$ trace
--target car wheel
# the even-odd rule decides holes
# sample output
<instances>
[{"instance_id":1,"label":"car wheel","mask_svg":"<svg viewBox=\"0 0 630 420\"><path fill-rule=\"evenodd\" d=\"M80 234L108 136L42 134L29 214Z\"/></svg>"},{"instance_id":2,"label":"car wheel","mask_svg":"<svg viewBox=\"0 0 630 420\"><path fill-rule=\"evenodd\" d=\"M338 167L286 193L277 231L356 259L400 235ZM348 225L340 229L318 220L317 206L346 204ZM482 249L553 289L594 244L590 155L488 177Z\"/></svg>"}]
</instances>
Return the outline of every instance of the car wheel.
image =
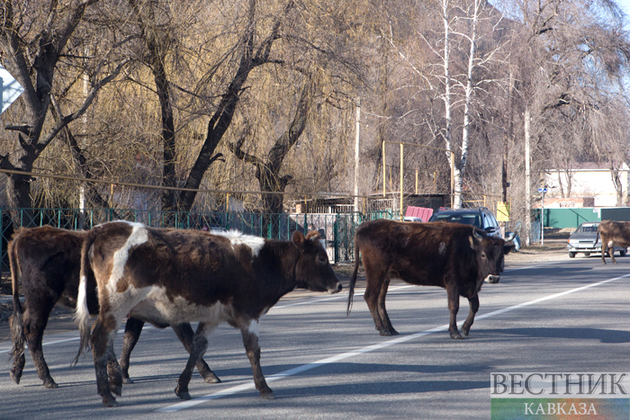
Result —
<instances>
[{"instance_id":1,"label":"car wheel","mask_svg":"<svg viewBox=\"0 0 630 420\"><path fill-rule=\"evenodd\" d=\"M575 252L569 252L569 257L571 258L575 258L576 254Z\"/></svg>"},{"instance_id":2,"label":"car wheel","mask_svg":"<svg viewBox=\"0 0 630 420\"><path fill-rule=\"evenodd\" d=\"M627 251L625 250L621 250L620 252L620 256L623 257L625 256Z\"/></svg>"},{"instance_id":3,"label":"car wheel","mask_svg":"<svg viewBox=\"0 0 630 420\"><path fill-rule=\"evenodd\" d=\"M583 254L587 257L588 257L592 254L588 253Z\"/></svg>"}]
</instances>

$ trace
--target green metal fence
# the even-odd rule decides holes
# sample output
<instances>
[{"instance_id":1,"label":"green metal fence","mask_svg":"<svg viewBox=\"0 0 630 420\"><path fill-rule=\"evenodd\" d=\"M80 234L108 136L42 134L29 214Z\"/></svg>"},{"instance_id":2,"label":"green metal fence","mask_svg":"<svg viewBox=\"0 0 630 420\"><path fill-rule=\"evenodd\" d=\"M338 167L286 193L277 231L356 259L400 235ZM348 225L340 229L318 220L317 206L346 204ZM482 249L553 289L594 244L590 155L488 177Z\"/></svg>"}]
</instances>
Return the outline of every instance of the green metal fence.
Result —
<instances>
[{"instance_id":1,"label":"green metal fence","mask_svg":"<svg viewBox=\"0 0 630 420\"><path fill-rule=\"evenodd\" d=\"M600 213L601 209L595 208L545 208L544 213L543 222L545 227L564 228L577 228L581 223L588 222L595 222L601 220ZM532 213L535 220L540 221L541 209L534 209Z\"/></svg>"},{"instance_id":2,"label":"green metal fence","mask_svg":"<svg viewBox=\"0 0 630 420\"><path fill-rule=\"evenodd\" d=\"M9 272L7 245L14 231L20 227L35 227L48 225L71 230L89 229L99 224L115 220L124 220L143 223L149 226L189 229L228 230L235 229L247 234L273 239L289 239L295 230L305 232L312 230L318 230L325 241L329 257L334 263L354 261L354 234L357 228L363 221L384 218L399 218L397 213L381 211L366 214L356 213L333 213L277 214L230 212L169 212L122 209L92 209L88 210L70 209L21 209L0 207L0 255L2 259L2 272Z\"/></svg>"}]
</instances>

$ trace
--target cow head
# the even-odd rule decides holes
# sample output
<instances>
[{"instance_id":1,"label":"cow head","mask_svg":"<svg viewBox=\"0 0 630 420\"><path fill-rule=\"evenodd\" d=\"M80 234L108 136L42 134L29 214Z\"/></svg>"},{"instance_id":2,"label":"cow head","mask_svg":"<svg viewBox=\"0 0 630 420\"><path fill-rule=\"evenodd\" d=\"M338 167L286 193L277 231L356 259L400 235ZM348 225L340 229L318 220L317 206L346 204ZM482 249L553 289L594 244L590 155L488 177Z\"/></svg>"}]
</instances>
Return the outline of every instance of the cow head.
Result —
<instances>
[{"instance_id":1,"label":"cow head","mask_svg":"<svg viewBox=\"0 0 630 420\"><path fill-rule=\"evenodd\" d=\"M477 291L479 291L483 282L496 283L500 282L500 274L503 270L504 260L504 247L505 243L503 239L495 237L491 237L477 231L477 229L473 228L473 233L470 239L471 246L475 252L477 261L478 272L477 285Z\"/></svg>"},{"instance_id":2,"label":"cow head","mask_svg":"<svg viewBox=\"0 0 630 420\"><path fill-rule=\"evenodd\" d=\"M319 235L316 231L309 232L306 237L301 232L297 231L293 234L292 241L299 251L299 255L295 270L298 286L314 291L327 291L330 293L336 293L342 290L342 286L335 274L329 262L327 254Z\"/></svg>"}]
</instances>

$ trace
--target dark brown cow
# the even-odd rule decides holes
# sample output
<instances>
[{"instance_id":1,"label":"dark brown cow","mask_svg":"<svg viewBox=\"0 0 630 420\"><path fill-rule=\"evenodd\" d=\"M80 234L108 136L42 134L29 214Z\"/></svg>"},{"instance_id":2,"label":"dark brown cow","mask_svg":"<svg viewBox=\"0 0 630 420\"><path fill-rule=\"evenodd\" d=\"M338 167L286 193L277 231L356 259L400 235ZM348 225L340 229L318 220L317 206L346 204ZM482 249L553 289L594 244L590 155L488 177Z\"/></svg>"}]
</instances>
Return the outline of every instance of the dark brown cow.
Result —
<instances>
[{"instance_id":1,"label":"dark brown cow","mask_svg":"<svg viewBox=\"0 0 630 420\"><path fill-rule=\"evenodd\" d=\"M58 303L75 308L78 290L82 243L88 232L72 231L46 226L45 227L21 229L13 238L8 247L12 277L13 297L13 314L10 321L13 345L12 353L13 365L10 371L11 378L19 384L25 363L24 346L27 344L39 376L46 388L58 388L51 376L43 355L42 338L52 309ZM126 383L131 383L128 373L130 354L140 335L144 322L137 319L129 319L127 323L121 360L122 377ZM87 302L90 314L98 314L98 302L96 294L96 283L91 275L87 285ZM191 347L193 332L189 323L172 326L176 333L187 349ZM201 358L197 366L206 382L212 383L220 381ZM18 282L21 273L22 291L25 297L23 306L20 302ZM168 326L161 323L160 328Z\"/></svg>"},{"instance_id":2,"label":"dark brown cow","mask_svg":"<svg viewBox=\"0 0 630 420\"><path fill-rule=\"evenodd\" d=\"M609 252L613 264L617 264L614 255L614 246L626 247L630 246L630 222L608 220L600 221L598 228L598 238L602 243L602 255L601 255L603 264L606 264L605 257L606 252Z\"/></svg>"},{"instance_id":3,"label":"dark brown cow","mask_svg":"<svg viewBox=\"0 0 630 420\"><path fill-rule=\"evenodd\" d=\"M220 234L196 231L153 229L137 223L113 222L95 227L84 242L77 314L82 334L82 349L90 340L94 357L98 392L106 406L117 405L112 393L120 395L122 382L119 373L113 370L108 373L108 363L111 359L112 345L119 324L127 313L148 320L173 323L200 321L188 363L179 378L175 393L182 399L191 399L188 389L192 369L198 357L203 356L208 344L208 336L220 323L225 322L240 330L253 373L256 387L264 398L273 398L272 390L267 385L260 366L259 319L285 294L297 287L303 287L315 291L339 292L341 288L317 233L312 231L306 237L298 231L294 233L292 241L267 240L233 231ZM96 279L101 310L90 337L88 325L88 309L82 293L87 284L86 275L91 267Z\"/></svg>"},{"instance_id":4,"label":"dark brown cow","mask_svg":"<svg viewBox=\"0 0 630 420\"><path fill-rule=\"evenodd\" d=\"M460 295L469 299L470 312L462 328L463 335L468 335L479 307L478 294L484 281L498 283L505 251L503 239L491 237L484 232L468 225L437 222L430 223L402 222L382 219L363 223L358 229L355 235L355 268L349 285L348 313L350 312L361 255L367 282L364 298L368 305L377 330L385 336L398 334L391 323L385 307L385 298L391 278L398 278L412 284L439 286L446 289L450 314L449 332L452 338L462 338L456 324L456 315L458 311Z\"/></svg>"}]
</instances>

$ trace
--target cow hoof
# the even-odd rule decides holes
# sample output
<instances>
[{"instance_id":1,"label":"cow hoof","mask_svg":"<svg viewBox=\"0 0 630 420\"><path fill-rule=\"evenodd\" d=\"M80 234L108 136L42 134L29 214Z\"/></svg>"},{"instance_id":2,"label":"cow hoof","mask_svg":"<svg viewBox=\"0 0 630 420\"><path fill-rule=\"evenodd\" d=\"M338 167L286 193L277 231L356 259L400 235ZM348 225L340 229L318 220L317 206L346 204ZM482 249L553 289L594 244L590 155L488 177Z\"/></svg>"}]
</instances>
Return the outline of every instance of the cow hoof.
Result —
<instances>
[{"instance_id":1,"label":"cow hoof","mask_svg":"<svg viewBox=\"0 0 630 420\"><path fill-rule=\"evenodd\" d=\"M383 336L390 336L399 335L399 334L396 330L392 329L393 330L379 330L380 335Z\"/></svg>"},{"instance_id":2,"label":"cow hoof","mask_svg":"<svg viewBox=\"0 0 630 420\"><path fill-rule=\"evenodd\" d=\"M455 333L451 332L450 335L451 338L454 339L461 339L463 338L461 334L459 332Z\"/></svg>"},{"instance_id":3,"label":"cow hoof","mask_svg":"<svg viewBox=\"0 0 630 420\"><path fill-rule=\"evenodd\" d=\"M206 383L211 384L221 383L221 381L219 377L213 372L206 373L208 374L203 375L203 378Z\"/></svg>"},{"instance_id":4,"label":"cow hoof","mask_svg":"<svg viewBox=\"0 0 630 420\"><path fill-rule=\"evenodd\" d=\"M51 382L44 382L44 387L48 389L55 389L59 387L54 381L49 381Z\"/></svg>"},{"instance_id":5,"label":"cow hoof","mask_svg":"<svg viewBox=\"0 0 630 420\"><path fill-rule=\"evenodd\" d=\"M10 371L10 376L13 381L17 384L19 385L21 378L22 374L21 370L20 372L14 372L14 370L12 368Z\"/></svg>"},{"instance_id":6,"label":"cow hoof","mask_svg":"<svg viewBox=\"0 0 630 420\"><path fill-rule=\"evenodd\" d=\"M175 394L181 399L184 400L188 400L193 399L188 391L183 391L179 389L179 385L178 385L175 390Z\"/></svg>"},{"instance_id":7,"label":"cow hoof","mask_svg":"<svg viewBox=\"0 0 630 420\"><path fill-rule=\"evenodd\" d=\"M274 400L275 398L275 397L272 391L270 390L267 392L261 392L261 396L265 399L270 400Z\"/></svg>"},{"instance_id":8,"label":"cow hoof","mask_svg":"<svg viewBox=\"0 0 630 420\"><path fill-rule=\"evenodd\" d=\"M103 406L108 407L114 407L118 406L118 401L117 403L116 399L112 398L112 399L105 400L104 398L103 402Z\"/></svg>"},{"instance_id":9,"label":"cow hoof","mask_svg":"<svg viewBox=\"0 0 630 420\"><path fill-rule=\"evenodd\" d=\"M110 384L110 391L114 394L120 396L122 395L122 387L123 386Z\"/></svg>"},{"instance_id":10,"label":"cow hoof","mask_svg":"<svg viewBox=\"0 0 630 420\"><path fill-rule=\"evenodd\" d=\"M468 337L469 333L469 330L464 330L463 328L462 332L463 336Z\"/></svg>"},{"instance_id":11,"label":"cow hoof","mask_svg":"<svg viewBox=\"0 0 630 420\"><path fill-rule=\"evenodd\" d=\"M133 384L134 383L133 380L132 380L128 377L125 378L124 377L122 381L123 385Z\"/></svg>"}]
</instances>

